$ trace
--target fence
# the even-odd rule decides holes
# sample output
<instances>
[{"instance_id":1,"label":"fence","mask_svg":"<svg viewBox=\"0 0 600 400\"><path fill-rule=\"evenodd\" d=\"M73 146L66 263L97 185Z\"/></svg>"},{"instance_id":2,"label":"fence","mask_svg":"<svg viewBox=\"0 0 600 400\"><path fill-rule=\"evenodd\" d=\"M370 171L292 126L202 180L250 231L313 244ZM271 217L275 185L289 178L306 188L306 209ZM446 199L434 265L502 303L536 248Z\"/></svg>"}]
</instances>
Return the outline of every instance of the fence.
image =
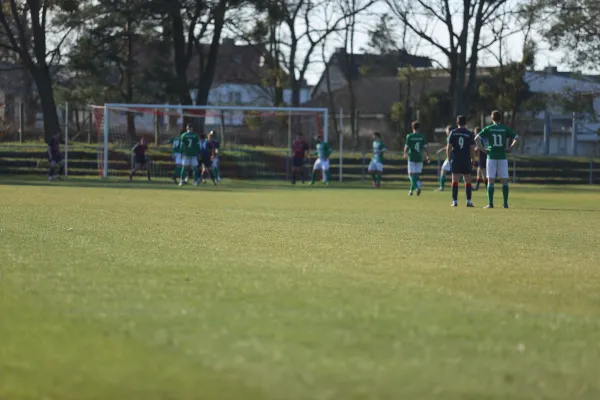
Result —
<instances>
[{"instance_id":1,"label":"fence","mask_svg":"<svg viewBox=\"0 0 600 400\"><path fill-rule=\"evenodd\" d=\"M536 184L600 184L600 159L579 157L555 157L511 155L509 159L512 182ZM226 146L222 151L220 159L222 175L228 178L285 180L290 178L291 166L290 154L287 149L263 148L248 146ZM43 175L48 171L46 148L44 143L8 144L0 142L0 174L36 174ZM367 170L370 159L370 152L344 152L341 158L339 153L333 152L330 164L332 180L346 182L366 182L370 180ZM68 176L98 176L99 172L98 154L102 154L102 150L98 145L81 142L69 143L68 154ZM153 175L159 177L170 177L173 170L170 149L166 146L157 146L151 145L149 150L150 166ZM407 180L407 163L400 152L391 152L386 155L384 163L384 181L390 182ZM112 147L109 154L109 176L126 176L131 166L131 149ZM443 160L434 155L431 163L425 165L421 178L425 182L434 182L438 179L439 168ZM305 173L310 173L312 158L305 167Z\"/></svg>"}]
</instances>

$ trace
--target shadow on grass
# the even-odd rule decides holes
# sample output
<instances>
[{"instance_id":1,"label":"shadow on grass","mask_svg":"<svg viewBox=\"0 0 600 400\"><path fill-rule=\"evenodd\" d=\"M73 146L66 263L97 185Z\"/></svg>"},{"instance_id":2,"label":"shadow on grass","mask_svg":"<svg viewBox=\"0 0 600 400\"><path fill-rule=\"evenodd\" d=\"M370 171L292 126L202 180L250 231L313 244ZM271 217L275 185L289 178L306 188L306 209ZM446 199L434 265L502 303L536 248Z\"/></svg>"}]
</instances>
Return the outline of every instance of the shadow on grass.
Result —
<instances>
[{"instance_id":1,"label":"shadow on grass","mask_svg":"<svg viewBox=\"0 0 600 400\"><path fill-rule=\"evenodd\" d=\"M600 213L600 209L585 209L563 208L545 208L523 207L519 207L520 210L542 211L549 211L553 212L557 211L566 212L596 212Z\"/></svg>"},{"instance_id":2,"label":"shadow on grass","mask_svg":"<svg viewBox=\"0 0 600 400\"><path fill-rule=\"evenodd\" d=\"M211 183L201 184L197 187L191 184L187 184L181 187L167 179L161 178L148 182L141 178L135 179L132 183L126 178L113 178L106 180L95 178L68 178L61 181L57 180L50 182L42 178L28 177L5 176L0 178L0 185L9 186L65 187L88 188L99 188L153 190L186 190L232 192L263 190L284 190L288 191L305 189L318 190L367 189L373 190L369 184L359 182L339 183L333 183L327 186L319 182L312 186L307 183L298 183L294 185L288 182L277 180L251 180L247 181L231 180L226 180L215 187ZM394 183L393 186L384 186L377 190L397 190L405 187Z\"/></svg>"}]
</instances>

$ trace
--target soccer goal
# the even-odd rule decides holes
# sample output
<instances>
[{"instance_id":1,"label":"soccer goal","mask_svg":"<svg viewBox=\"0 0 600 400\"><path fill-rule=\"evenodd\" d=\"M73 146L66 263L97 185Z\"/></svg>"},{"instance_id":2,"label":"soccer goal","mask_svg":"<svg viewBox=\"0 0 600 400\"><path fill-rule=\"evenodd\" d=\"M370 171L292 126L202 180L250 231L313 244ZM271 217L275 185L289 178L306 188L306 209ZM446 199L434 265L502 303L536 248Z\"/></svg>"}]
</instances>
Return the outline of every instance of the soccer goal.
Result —
<instances>
[{"instance_id":1,"label":"soccer goal","mask_svg":"<svg viewBox=\"0 0 600 400\"><path fill-rule=\"evenodd\" d=\"M127 175L133 161L131 150L134 143L143 137L148 145L149 167L153 176L169 177L173 170L172 149L169 140L180 135L187 124L192 124L196 133L205 134L212 130L220 144L220 170L223 177L253 179L287 179L291 171L291 145L297 134L301 134L311 150L314 149L316 136L321 135L328 140L328 109L318 108L230 106L191 106L135 104L107 104L103 106L91 106L98 144L98 175L104 178Z\"/></svg>"}]
</instances>

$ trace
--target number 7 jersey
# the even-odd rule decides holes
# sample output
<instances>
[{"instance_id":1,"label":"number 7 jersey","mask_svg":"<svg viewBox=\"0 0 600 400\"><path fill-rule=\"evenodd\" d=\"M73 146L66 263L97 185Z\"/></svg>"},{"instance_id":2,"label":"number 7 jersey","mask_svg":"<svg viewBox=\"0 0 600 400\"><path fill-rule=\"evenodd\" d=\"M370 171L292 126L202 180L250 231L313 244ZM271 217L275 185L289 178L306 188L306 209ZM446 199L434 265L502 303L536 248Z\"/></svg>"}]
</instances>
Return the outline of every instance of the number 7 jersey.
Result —
<instances>
[{"instance_id":1,"label":"number 7 jersey","mask_svg":"<svg viewBox=\"0 0 600 400\"><path fill-rule=\"evenodd\" d=\"M200 151L200 142L199 137L194 133L190 132L186 132L181 135L180 142L180 151L182 156L189 157L197 157Z\"/></svg>"},{"instance_id":2,"label":"number 7 jersey","mask_svg":"<svg viewBox=\"0 0 600 400\"><path fill-rule=\"evenodd\" d=\"M517 136L511 128L502 124L493 124L487 126L480 131L477 137L485 139L487 142L488 158L494 160L503 160L507 159L506 147L509 145L508 140L517 138Z\"/></svg>"}]
</instances>

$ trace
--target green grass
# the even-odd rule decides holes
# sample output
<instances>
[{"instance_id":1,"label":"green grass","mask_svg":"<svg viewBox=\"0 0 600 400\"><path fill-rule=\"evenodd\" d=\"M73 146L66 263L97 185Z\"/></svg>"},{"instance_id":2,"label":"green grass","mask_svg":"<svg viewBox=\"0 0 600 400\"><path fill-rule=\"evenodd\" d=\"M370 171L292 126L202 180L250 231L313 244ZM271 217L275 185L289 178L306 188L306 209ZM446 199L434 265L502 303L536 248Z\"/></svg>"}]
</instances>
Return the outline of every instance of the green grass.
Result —
<instances>
[{"instance_id":1,"label":"green grass","mask_svg":"<svg viewBox=\"0 0 600 400\"><path fill-rule=\"evenodd\" d=\"M600 399L600 189L588 186L552 187L511 186L511 209L467 209L463 207L450 209L450 194L427 190L419 197L408 197L405 185L389 185L378 191L360 185L310 189L273 183L225 182L220 188L178 188L166 184L86 179L57 183L5 178L0 181L0 399L8 399L456 399ZM481 191L473 199L479 208L486 202Z\"/></svg>"}]
</instances>

